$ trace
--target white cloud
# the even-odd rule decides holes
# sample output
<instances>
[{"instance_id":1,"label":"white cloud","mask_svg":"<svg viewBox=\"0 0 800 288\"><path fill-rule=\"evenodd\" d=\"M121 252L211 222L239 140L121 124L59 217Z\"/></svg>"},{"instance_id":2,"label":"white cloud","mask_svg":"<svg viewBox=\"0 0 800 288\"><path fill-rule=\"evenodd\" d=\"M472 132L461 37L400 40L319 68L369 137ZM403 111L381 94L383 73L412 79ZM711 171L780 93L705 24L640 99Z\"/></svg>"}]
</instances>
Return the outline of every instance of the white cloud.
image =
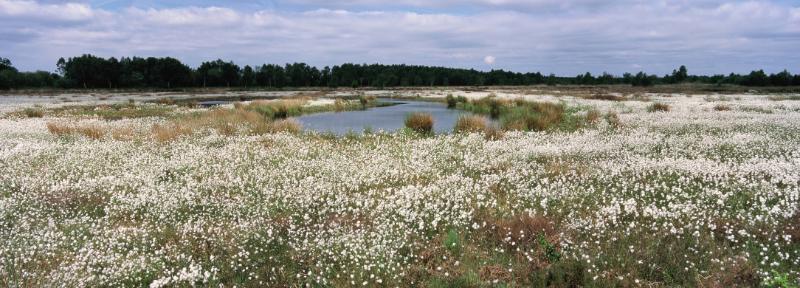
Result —
<instances>
[{"instance_id":1,"label":"white cloud","mask_svg":"<svg viewBox=\"0 0 800 288\"><path fill-rule=\"evenodd\" d=\"M175 56L195 66L202 60L225 58L244 64L277 63L303 61L313 65L331 65L346 62L365 63L400 63L485 68L487 63L505 69L574 75L585 71L621 73L640 63L646 72L663 74L684 63L695 73L721 73L759 68L778 70L800 67L800 59L794 51L800 45L799 8L776 2L661 1L657 2L627 0L625 5L608 4L604 1L584 0L567 4L552 0L523 1L519 0L473 0L474 5L487 5L480 12L468 13L444 10L422 12L405 9L378 10L374 5L364 9L343 9L320 4L318 8L296 11L267 9L258 11L239 10L227 7L128 8L110 11L76 3L47 4L31 1L0 0L0 50L23 69L51 69L58 57L92 53L104 56ZM557 7L560 11L547 13L508 11L516 5ZM405 1L409 5L426 5L421 1ZM447 8L452 2L444 1L437 4ZM496 65L494 56L502 57L502 63ZM592 10L584 7L603 7Z\"/></svg>"}]
</instances>

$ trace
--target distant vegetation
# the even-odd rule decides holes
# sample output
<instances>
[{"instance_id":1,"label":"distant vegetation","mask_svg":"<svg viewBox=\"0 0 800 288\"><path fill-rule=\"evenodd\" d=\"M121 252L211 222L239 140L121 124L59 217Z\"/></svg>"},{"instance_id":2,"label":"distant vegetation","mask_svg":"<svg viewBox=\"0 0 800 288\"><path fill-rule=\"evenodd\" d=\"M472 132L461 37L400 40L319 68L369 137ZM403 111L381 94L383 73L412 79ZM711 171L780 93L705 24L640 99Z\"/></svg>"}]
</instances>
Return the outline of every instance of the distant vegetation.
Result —
<instances>
[{"instance_id":1,"label":"distant vegetation","mask_svg":"<svg viewBox=\"0 0 800 288\"><path fill-rule=\"evenodd\" d=\"M320 69L303 63L281 65L269 64L252 67L248 65L243 67L231 62L220 60L205 62L194 69L173 58L112 57L108 59L87 54L77 57L58 60L56 73L43 71L29 72L19 72L8 59L0 58L0 89L41 88L157 88L161 89L195 87L279 88L288 87L385 87L408 86L462 86L521 85L597 85L626 84L636 86L645 86L689 82L711 84L728 84L750 86L791 86L800 85L800 74L793 75L787 71L768 75L762 70L754 71L746 75L735 74L706 76L689 75L685 65L664 76L651 75L641 72L636 74L626 73L621 76L604 73L598 76L587 73L571 77L565 77L538 73L519 73L501 70L494 70L486 72L469 69L406 65L356 64L349 63Z\"/></svg>"}]
</instances>

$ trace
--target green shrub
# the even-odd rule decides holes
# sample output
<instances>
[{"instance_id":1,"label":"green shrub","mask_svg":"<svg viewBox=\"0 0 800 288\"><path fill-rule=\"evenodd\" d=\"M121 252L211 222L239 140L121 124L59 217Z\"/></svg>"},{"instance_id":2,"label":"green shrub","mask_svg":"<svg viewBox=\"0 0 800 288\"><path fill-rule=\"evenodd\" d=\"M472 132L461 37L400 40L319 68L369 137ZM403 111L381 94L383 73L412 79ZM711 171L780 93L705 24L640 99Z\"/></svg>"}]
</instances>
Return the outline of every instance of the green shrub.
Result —
<instances>
[{"instance_id":1,"label":"green shrub","mask_svg":"<svg viewBox=\"0 0 800 288\"><path fill-rule=\"evenodd\" d=\"M451 109L456 108L457 104L458 103L456 99L452 94L449 94L446 96L447 108Z\"/></svg>"}]
</instances>

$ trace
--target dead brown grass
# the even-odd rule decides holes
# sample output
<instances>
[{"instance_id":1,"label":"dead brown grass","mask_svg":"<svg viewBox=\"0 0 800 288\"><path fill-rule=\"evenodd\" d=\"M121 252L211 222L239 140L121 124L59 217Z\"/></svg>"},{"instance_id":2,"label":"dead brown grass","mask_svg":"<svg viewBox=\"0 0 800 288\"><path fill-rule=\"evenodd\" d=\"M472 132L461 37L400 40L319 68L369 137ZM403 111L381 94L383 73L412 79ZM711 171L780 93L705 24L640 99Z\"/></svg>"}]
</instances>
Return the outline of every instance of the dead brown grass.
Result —
<instances>
[{"instance_id":1,"label":"dead brown grass","mask_svg":"<svg viewBox=\"0 0 800 288\"><path fill-rule=\"evenodd\" d=\"M729 111L733 109L730 106L722 104L716 104L713 109L716 111Z\"/></svg>"},{"instance_id":2,"label":"dead brown grass","mask_svg":"<svg viewBox=\"0 0 800 288\"><path fill-rule=\"evenodd\" d=\"M458 118L454 128L454 132L459 133L469 133L482 132L487 129L487 122L485 118L481 116L475 115L465 115Z\"/></svg>"},{"instance_id":3,"label":"dead brown grass","mask_svg":"<svg viewBox=\"0 0 800 288\"><path fill-rule=\"evenodd\" d=\"M667 104L661 103L654 103L647 108L648 112L666 112L670 111L671 107Z\"/></svg>"},{"instance_id":4,"label":"dead brown grass","mask_svg":"<svg viewBox=\"0 0 800 288\"><path fill-rule=\"evenodd\" d=\"M57 123L53 122L49 122L45 125L50 133L57 136L64 136L72 134L74 130L72 126L65 124Z\"/></svg>"},{"instance_id":5,"label":"dead brown grass","mask_svg":"<svg viewBox=\"0 0 800 288\"><path fill-rule=\"evenodd\" d=\"M107 129L99 125L95 124L85 124L83 125L49 122L45 125L50 133L57 136L80 135L84 136L91 139L98 140L103 139L107 133Z\"/></svg>"},{"instance_id":6,"label":"dead brown grass","mask_svg":"<svg viewBox=\"0 0 800 288\"><path fill-rule=\"evenodd\" d=\"M608 112L605 117L607 122L613 127L616 128L618 128L622 126L622 124L617 113L612 111L613 112Z\"/></svg>"},{"instance_id":7,"label":"dead brown grass","mask_svg":"<svg viewBox=\"0 0 800 288\"><path fill-rule=\"evenodd\" d=\"M416 112L408 115L405 121L405 126L419 133L428 134L433 133L433 122L434 124L433 116L428 113Z\"/></svg>"},{"instance_id":8,"label":"dead brown grass","mask_svg":"<svg viewBox=\"0 0 800 288\"><path fill-rule=\"evenodd\" d=\"M102 127L101 126L92 124L93 125L77 126L75 131L79 134L83 135L84 136L95 140L99 140L103 138L106 134L106 130Z\"/></svg>"},{"instance_id":9,"label":"dead brown grass","mask_svg":"<svg viewBox=\"0 0 800 288\"><path fill-rule=\"evenodd\" d=\"M280 133L284 132L291 133L295 134L300 132L302 129L302 125L293 119L282 119L284 120L279 120L269 123L269 131L272 133Z\"/></svg>"},{"instance_id":10,"label":"dead brown grass","mask_svg":"<svg viewBox=\"0 0 800 288\"><path fill-rule=\"evenodd\" d=\"M190 135L194 132L190 127L177 123L171 123L163 125L154 124L152 128L152 133L155 140L159 142L167 142L172 141L182 136Z\"/></svg>"},{"instance_id":11,"label":"dead brown grass","mask_svg":"<svg viewBox=\"0 0 800 288\"><path fill-rule=\"evenodd\" d=\"M622 101L626 99L624 97L601 93L596 93L589 96L582 98L589 99L597 100L616 101Z\"/></svg>"},{"instance_id":12,"label":"dead brown grass","mask_svg":"<svg viewBox=\"0 0 800 288\"><path fill-rule=\"evenodd\" d=\"M135 130L131 127L125 126L127 127L121 127L116 129L112 129L110 134L111 134L112 139L119 141L130 141L136 139L136 135Z\"/></svg>"},{"instance_id":13,"label":"dead brown grass","mask_svg":"<svg viewBox=\"0 0 800 288\"><path fill-rule=\"evenodd\" d=\"M590 109L592 110L587 111L586 118L586 122L590 124L595 124L599 121L600 117L600 113L599 111L595 109Z\"/></svg>"}]
</instances>

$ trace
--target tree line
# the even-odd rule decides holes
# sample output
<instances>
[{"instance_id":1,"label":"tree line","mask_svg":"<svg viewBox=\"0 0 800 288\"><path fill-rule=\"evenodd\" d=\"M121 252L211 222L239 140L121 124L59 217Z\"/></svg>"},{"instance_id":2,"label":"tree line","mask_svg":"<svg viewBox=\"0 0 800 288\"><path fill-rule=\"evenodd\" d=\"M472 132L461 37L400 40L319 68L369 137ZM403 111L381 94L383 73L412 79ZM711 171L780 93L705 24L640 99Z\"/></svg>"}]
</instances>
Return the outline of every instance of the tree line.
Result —
<instances>
[{"instance_id":1,"label":"tree line","mask_svg":"<svg viewBox=\"0 0 800 288\"><path fill-rule=\"evenodd\" d=\"M312 87L387 87L410 86L481 86L504 85L602 85L625 84L636 86L645 86L691 82L711 84L728 84L748 86L800 86L800 74L793 75L787 71L768 75L762 69L743 75L737 74L705 76L701 75L689 75L685 65L664 76L651 75L641 72L635 74L625 73L621 76L605 73L595 76L588 72L572 77L557 76L553 74L546 75L539 73L522 73L500 70L492 70L487 72L468 69L410 65L356 64L349 63L320 69L303 63L294 63L282 65L268 64L253 67L248 65L242 67L230 61L217 60L204 62L197 68L192 68L174 58L139 57L105 58L86 54L81 56L58 60L55 73L46 71L20 72L14 67L9 59L0 58L0 89L43 88L107 88L111 89L128 88L238 87L255 88Z\"/></svg>"}]
</instances>

